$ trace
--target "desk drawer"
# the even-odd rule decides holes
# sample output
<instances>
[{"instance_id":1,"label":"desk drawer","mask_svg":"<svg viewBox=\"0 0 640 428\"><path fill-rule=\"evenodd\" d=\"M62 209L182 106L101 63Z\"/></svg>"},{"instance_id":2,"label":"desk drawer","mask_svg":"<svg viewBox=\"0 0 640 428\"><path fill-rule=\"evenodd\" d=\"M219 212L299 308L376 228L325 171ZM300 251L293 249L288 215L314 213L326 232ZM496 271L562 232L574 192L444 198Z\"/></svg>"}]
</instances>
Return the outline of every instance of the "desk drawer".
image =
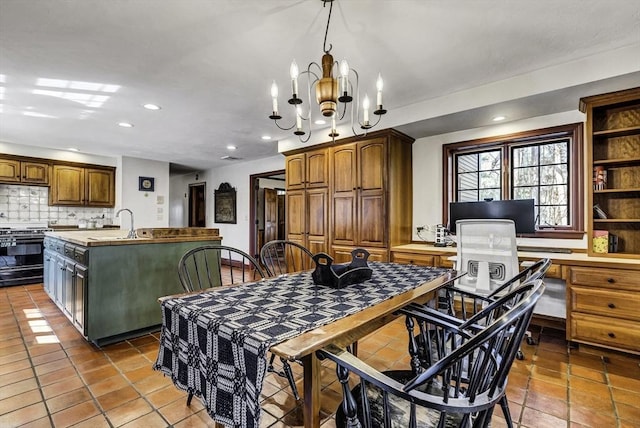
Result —
<instances>
[{"instance_id":1,"label":"desk drawer","mask_svg":"<svg viewBox=\"0 0 640 428\"><path fill-rule=\"evenodd\" d=\"M638 278L640 271L628 270L597 268L592 268L572 267L570 274L570 282L574 285L578 284L582 285L600 287L600 288L617 289L624 288L634 290L640 290Z\"/></svg>"},{"instance_id":2,"label":"desk drawer","mask_svg":"<svg viewBox=\"0 0 640 428\"><path fill-rule=\"evenodd\" d=\"M572 311L584 312L592 314L602 315L613 318L623 318L640 322L640 310L639 312L640 293L594 289L589 287L577 287L573 286L571 289L571 301Z\"/></svg>"},{"instance_id":3,"label":"desk drawer","mask_svg":"<svg viewBox=\"0 0 640 428\"><path fill-rule=\"evenodd\" d=\"M571 323L571 340L587 342L593 344L601 344L613 347L637 352L640 351L640 323L624 320L610 319L612 318L577 313L573 313Z\"/></svg>"},{"instance_id":4,"label":"desk drawer","mask_svg":"<svg viewBox=\"0 0 640 428\"><path fill-rule=\"evenodd\" d=\"M545 275L546 278L551 278L562 279L562 266L557 264L551 264Z\"/></svg>"},{"instance_id":5,"label":"desk drawer","mask_svg":"<svg viewBox=\"0 0 640 428\"><path fill-rule=\"evenodd\" d=\"M435 256L431 255L412 253L397 253L393 252L392 255L392 262L403 264L410 264L422 266L434 266L434 260Z\"/></svg>"}]
</instances>

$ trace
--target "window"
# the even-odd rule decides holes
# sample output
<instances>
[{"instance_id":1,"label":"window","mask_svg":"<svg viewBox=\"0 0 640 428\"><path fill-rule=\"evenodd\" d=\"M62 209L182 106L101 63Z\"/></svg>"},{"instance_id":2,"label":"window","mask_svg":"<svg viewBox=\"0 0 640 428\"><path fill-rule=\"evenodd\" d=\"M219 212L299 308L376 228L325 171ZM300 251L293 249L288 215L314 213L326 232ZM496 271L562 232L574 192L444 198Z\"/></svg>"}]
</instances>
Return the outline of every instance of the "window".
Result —
<instances>
[{"instance_id":1,"label":"window","mask_svg":"<svg viewBox=\"0 0 640 428\"><path fill-rule=\"evenodd\" d=\"M514 199L535 199L537 230L535 237L581 238L583 233L583 210L582 123L537 130L496 138L468 141L443 146L445 159L443 219L448 220L448 202L464 202L491 199L495 200Z\"/></svg>"}]
</instances>

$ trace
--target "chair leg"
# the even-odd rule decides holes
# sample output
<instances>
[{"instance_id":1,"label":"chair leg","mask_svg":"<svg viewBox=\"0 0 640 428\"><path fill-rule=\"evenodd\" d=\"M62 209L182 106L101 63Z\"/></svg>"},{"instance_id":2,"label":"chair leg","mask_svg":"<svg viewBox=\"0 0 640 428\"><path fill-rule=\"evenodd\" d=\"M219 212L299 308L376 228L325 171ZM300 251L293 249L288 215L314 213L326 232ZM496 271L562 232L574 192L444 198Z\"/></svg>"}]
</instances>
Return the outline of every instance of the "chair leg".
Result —
<instances>
[{"instance_id":1,"label":"chair leg","mask_svg":"<svg viewBox=\"0 0 640 428\"><path fill-rule=\"evenodd\" d=\"M500 401L500 405L502 409L505 420L508 428L513 428L512 419L508 405L508 403L506 395L503 395L503 396Z\"/></svg>"},{"instance_id":2,"label":"chair leg","mask_svg":"<svg viewBox=\"0 0 640 428\"><path fill-rule=\"evenodd\" d=\"M358 342L356 341L357 342L353 342L351 345L347 346L347 350L352 354L357 357L358 347Z\"/></svg>"},{"instance_id":3,"label":"chair leg","mask_svg":"<svg viewBox=\"0 0 640 428\"><path fill-rule=\"evenodd\" d=\"M281 361L283 366L283 370L289 383L293 393L295 399L298 401L300 400L300 397L298 393L297 386L296 386L293 374L291 367L289 363L286 359L282 358L281 357Z\"/></svg>"},{"instance_id":4,"label":"chair leg","mask_svg":"<svg viewBox=\"0 0 640 428\"><path fill-rule=\"evenodd\" d=\"M187 406L190 406L193 396L193 394L192 393L188 393L187 402Z\"/></svg>"}]
</instances>

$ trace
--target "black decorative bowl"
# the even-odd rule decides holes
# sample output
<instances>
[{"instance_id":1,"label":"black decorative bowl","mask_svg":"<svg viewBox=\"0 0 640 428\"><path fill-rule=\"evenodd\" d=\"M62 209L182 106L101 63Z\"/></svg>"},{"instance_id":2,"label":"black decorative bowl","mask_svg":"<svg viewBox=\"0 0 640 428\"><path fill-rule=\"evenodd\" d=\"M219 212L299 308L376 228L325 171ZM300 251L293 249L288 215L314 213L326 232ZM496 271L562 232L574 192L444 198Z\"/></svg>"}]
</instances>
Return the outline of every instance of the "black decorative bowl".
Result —
<instances>
[{"instance_id":1,"label":"black decorative bowl","mask_svg":"<svg viewBox=\"0 0 640 428\"><path fill-rule=\"evenodd\" d=\"M368 266L367 261L369 254L367 250L360 248L356 248L351 252L352 256L352 261L348 264L339 264L333 265L333 259L326 253L318 253L313 256L316 267L312 274L313 281L317 285L322 285L339 289L351 284L361 283L371 278L372 274L372 269Z\"/></svg>"}]
</instances>

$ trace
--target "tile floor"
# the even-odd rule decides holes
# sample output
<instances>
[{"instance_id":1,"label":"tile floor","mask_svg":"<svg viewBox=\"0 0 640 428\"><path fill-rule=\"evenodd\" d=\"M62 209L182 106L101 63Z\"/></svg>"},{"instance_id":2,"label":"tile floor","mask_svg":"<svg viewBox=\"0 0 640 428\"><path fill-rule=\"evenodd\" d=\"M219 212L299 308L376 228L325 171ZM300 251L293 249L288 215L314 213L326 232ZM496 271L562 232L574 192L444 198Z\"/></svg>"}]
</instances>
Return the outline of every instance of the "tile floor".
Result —
<instances>
[{"instance_id":1,"label":"tile floor","mask_svg":"<svg viewBox=\"0 0 640 428\"><path fill-rule=\"evenodd\" d=\"M211 420L197 398L187 409L185 393L174 388L169 379L150 369L157 352L157 335L151 334L98 349L86 342L44 292L41 285L0 288L0 427L163 427L167 426L184 427L212 426ZM562 331L531 327L540 344L533 346L522 344L527 359L515 363L510 374L508 395L515 427L640 427L640 358L618 355L604 360L597 356L572 351L568 356ZM359 355L373 365L382 368L407 368L405 331L402 322L397 321L359 342ZM262 425L276 427L300 426L301 410L296 404L284 379L271 375L265 381ZM332 415L340 400L340 392L332 366L323 371L323 428L334 427ZM505 427L500 409L496 409L492 427ZM299 366L294 367L300 377Z\"/></svg>"}]
</instances>

